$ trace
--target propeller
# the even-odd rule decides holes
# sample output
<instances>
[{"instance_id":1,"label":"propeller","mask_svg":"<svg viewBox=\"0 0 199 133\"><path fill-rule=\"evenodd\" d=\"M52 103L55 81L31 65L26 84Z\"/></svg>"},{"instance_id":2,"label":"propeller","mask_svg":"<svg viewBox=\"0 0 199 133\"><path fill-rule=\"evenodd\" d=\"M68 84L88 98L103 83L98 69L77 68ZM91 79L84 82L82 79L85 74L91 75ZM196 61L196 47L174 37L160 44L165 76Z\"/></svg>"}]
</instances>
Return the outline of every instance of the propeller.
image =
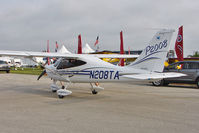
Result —
<instances>
[{"instance_id":1,"label":"propeller","mask_svg":"<svg viewBox=\"0 0 199 133\"><path fill-rule=\"evenodd\" d=\"M38 81L45 73L46 75L46 70L42 71L42 72L37 79Z\"/></svg>"}]
</instances>

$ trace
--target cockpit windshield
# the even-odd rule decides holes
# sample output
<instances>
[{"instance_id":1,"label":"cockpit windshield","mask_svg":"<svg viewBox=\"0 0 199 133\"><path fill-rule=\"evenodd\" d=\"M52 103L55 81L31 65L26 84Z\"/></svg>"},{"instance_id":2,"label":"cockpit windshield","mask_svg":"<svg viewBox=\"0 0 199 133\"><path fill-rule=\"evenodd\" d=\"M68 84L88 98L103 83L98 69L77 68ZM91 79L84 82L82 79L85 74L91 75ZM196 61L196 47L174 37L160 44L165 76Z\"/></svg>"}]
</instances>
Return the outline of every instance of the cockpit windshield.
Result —
<instances>
[{"instance_id":1,"label":"cockpit windshield","mask_svg":"<svg viewBox=\"0 0 199 133\"><path fill-rule=\"evenodd\" d=\"M56 67L58 68L56 69L62 69L74 67L80 66L86 64L86 62L80 60L72 59L60 59L62 60L57 60L55 64L53 65Z\"/></svg>"},{"instance_id":2,"label":"cockpit windshield","mask_svg":"<svg viewBox=\"0 0 199 133\"><path fill-rule=\"evenodd\" d=\"M54 64L55 67L57 67L61 61L62 59L61 58L57 60Z\"/></svg>"}]
</instances>

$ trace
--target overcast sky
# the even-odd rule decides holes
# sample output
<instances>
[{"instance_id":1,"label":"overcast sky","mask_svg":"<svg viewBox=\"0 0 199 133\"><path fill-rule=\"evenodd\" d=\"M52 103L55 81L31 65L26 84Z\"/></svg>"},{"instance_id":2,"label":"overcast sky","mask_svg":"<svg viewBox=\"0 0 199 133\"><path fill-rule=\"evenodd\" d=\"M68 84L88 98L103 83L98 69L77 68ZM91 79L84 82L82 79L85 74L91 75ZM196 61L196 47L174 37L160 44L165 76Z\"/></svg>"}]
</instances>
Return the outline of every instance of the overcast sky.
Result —
<instances>
[{"instance_id":1,"label":"overcast sky","mask_svg":"<svg viewBox=\"0 0 199 133\"><path fill-rule=\"evenodd\" d=\"M128 50L128 46L132 50L140 50L144 48L156 32L158 29L167 28L172 28L176 30L172 38L172 49L174 49L174 45L177 35L178 27L182 25L184 26L184 50L185 56L189 54L193 54L194 51L199 50L199 4L199 0L28 0L0 0L0 50L23 50L40 51L46 48L46 41L50 39L51 51L54 50L56 40L60 45L64 44L68 50L74 52L77 48L77 38L78 34L82 35L83 44L88 43L95 50L94 43L99 34L99 46L101 50L119 50L120 41L119 32L123 30L125 50Z\"/></svg>"}]
</instances>

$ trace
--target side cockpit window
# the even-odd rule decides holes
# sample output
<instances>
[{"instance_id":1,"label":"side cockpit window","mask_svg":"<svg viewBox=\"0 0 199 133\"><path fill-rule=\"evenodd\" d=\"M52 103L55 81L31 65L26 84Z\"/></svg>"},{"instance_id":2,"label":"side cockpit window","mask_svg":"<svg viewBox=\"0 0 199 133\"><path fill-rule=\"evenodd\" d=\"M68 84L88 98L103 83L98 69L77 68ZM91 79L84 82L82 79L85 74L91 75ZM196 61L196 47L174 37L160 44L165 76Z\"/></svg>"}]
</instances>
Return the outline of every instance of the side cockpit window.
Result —
<instances>
[{"instance_id":1,"label":"side cockpit window","mask_svg":"<svg viewBox=\"0 0 199 133\"><path fill-rule=\"evenodd\" d=\"M74 67L80 66L86 64L86 62L80 60L72 59L62 59L57 67L57 69L62 69Z\"/></svg>"}]
</instances>

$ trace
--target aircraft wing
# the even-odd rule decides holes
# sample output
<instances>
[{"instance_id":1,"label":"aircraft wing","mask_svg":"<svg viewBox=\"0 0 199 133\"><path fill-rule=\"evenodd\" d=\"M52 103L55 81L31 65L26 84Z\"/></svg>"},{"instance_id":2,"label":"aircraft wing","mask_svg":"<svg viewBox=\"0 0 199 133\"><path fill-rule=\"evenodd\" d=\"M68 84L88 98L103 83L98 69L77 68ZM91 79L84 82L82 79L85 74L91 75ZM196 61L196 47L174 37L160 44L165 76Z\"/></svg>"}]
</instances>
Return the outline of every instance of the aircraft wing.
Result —
<instances>
[{"instance_id":1,"label":"aircraft wing","mask_svg":"<svg viewBox=\"0 0 199 133\"><path fill-rule=\"evenodd\" d=\"M100 58L136 58L140 55L128 55L122 54L124 55L118 54L91 54L94 56Z\"/></svg>"},{"instance_id":2,"label":"aircraft wing","mask_svg":"<svg viewBox=\"0 0 199 133\"><path fill-rule=\"evenodd\" d=\"M179 77L186 76L186 74L172 72L168 72L166 73L154 73L142 74L128 75L122 75L123 77L132 79L147 80L157 80L165 78L170 78Z\"/></svg>"},{"instance_id":3,"label":"aircraft wing","mask_svg":"<svg viewBox=\"0 0 199 133\"><path fill-rule=\"evenodd\" d=\"M82 55L95 57L102 58L136 58L140 55L128 55L112 54L65 54L54 52L49 53L45 52L38 52L22 51L6 51L0 50L0 56L17 56L30 58L31 57L46 57L63 58L77 58L82 56Z\"/></svg>"},{"instance_id":4,"label":"aircraft wing","mask_svg":"<svg viewBox=\"0 0 199 133\"><path fill-rule=\"evenodd\" d=\"M69 54L55 53L39 52L22 51L2 51L1 49L0 54L0 56L13 56L28 57L54 57L58 58L65 57L79 57L74 55L76 54Z\"/></svg>"}]
</instances>

